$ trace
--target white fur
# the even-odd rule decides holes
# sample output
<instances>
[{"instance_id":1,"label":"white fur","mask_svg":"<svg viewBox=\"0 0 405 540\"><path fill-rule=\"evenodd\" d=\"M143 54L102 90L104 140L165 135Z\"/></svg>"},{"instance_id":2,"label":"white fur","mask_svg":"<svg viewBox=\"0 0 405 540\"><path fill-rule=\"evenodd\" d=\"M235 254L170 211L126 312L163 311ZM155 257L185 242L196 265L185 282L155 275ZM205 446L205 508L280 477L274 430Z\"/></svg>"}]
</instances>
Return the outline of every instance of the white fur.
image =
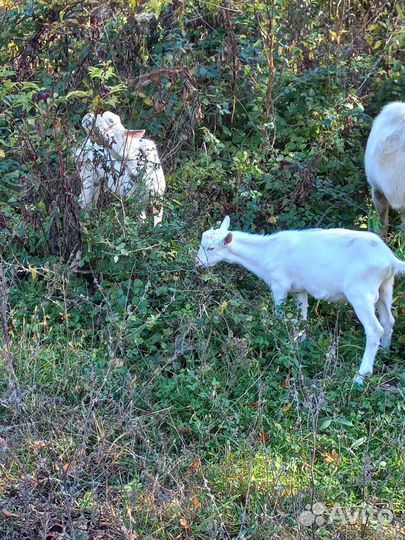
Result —
<instances>
[{"instance_id":1,"label":"white fur","mask_svg":"<svg viewBox=\"0 0 405 540\"><path fill-rule=\"evenodd\" d=\"M75 157L79 170L82 187L79 199L80 206L87 207L95 204L98 198L102 184L112 192L118 196L127 195L133 186L133 180L129 172L121 162L113 158L105 148L87 138L80 149L76 150Z\"/></svg>"},{"instance_id":2,"label":"white fur","mask_svg":"<svg viewBox=\"0 0 405 540\"><path fill-rule=\"evenodd\" d=\"M386 235L388 228L388 216L389 206L401 213L402 220L405 227L405 102L392 102L384 107L374 121L368 140L365 155L365 166L367 179L372 189L372 195L374 203L383 225L383 235Z\"/></svg>"},{"instance_id":3,"label":"white fur","mask_svg":"<svg viewBox=\"0 0 405 540\"><path fill-rule=\"evenodd\" d=\"M82 124L89 137L76 153L76 157L82 182L82 190L79 201L82 206L88 206L96 201L103 181L109 190L121 197L143 192L147 199L145 205L151 206L154 217L154 226L162 221L163 213L162 199L166 187L164 174L158 154L155 143L139 134L135 137L130 134L137 132L129 131L123 126L119 116L107 111L102 115L85 114ZM142 211L142 218L146 219L146 212Z\"/></svg>"},{"instance_id":4,"label":"white fur","mask_svg":"<svg viewBox=\"0 0 405 540\"><path fill-rule=\"evenodd\" d=\"M314 229L299 231L285 231L266 236L237 232L229 232L229 217L225 217L220 229L204 231L196 260L197 266L209 267L221 261L239 264L263 279L272 291L277 313L288 293L296 294L303 319L307 319L308 294L316 298L331 301L350 301L366 333L366 347L356 381L361 384L365 376L373 372L373 365L379 344L388 349L390 345L394 319L391 312L394 278L397 273L405 273L405 264L398 259L379 237L372 233L339 229ZM375 306L379 313L379 320L375 314Z\"/></svg>"}]
</instances>

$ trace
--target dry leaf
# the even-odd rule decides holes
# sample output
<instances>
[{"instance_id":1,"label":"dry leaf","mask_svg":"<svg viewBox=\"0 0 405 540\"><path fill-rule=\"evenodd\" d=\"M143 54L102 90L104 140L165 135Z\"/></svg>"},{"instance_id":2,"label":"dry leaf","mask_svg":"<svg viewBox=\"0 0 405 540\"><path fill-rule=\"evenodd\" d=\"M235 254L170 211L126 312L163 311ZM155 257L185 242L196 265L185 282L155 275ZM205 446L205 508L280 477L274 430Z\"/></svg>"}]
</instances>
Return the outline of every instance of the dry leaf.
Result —
<instances>
[{"instance_id":1,"label":"dry leaf","mask_svg":"<svg viewBox=\"0 0 405 540\"><path fill-rule=\"evenodd\" d=\"M76 465L72 462L67 462L69 463L64 463L62 467L63 471L66 473L70 472L74 467Z\"/></svg>"},{"instance_id":2,"label":"dry leaf","mask_svg":"<svg viewBox=\"0 0 405 540\"><path fill-rule=\"evenodd\" d=\"M179 434L182 435L187 435L192 434L192 430L189 428L179 428L178 431Z\"/></svg>"},{"instance_id":3,"label":"dry leaf","mask_svg":"<svg viewBox=\"0 0 405 540\"><path fill-rule=\"evenodd\" d=\"M201 466L201 460L199 456L195 456L192 462L189 466L188 469L190 472L194 472L198 470Z\"/></svg>"},{"instance_id":4,"label":"dry leaf","mask_svg":"<svg viewBox=\"0 0 405 540\"><path fill-rule=\"evenodd\" d=\"M288 389L290 386L290 378L288 375L281 384L282 387L286 389Z\"/></svg>"},{"instance_id":5,"label":"dry leaf","mask_svg":"<svg viewBox=\"0 0 405 540\"><path fill-rule=\"evenodd\" d=\"M338 453L334 448L330 453L327 453L323 454L325 463L332 463L337 462L340 458L340 457Z\"/></svg>"},{"instance_id":6,"label":"dry leaf","mask_svg":"<svg viewBox=\"0 0 405 540\"><path fill-rule=\"evenodd\" d=\"M115 357L111 359L110 362L111 367L117 369L121 368L124 364L123 360L121 358Z\"/></svg>"},{"instance_id":7,"label":"dry leaf","mask_svg":"<svg viewBox=\"0 0 405 540\"><path fill-rule=\"evenodd\" d=\"M289 411L291 409L292 405L292 403L290 402L288 403L284 406L283 405L282 410L284 413Z\"/></svg>"},{"instance_id":8,"label":"dry leaf","mask_svg":"<svg viewBox=\"0 0 405 540\"><path fill-rule=\"evenodd\" d=\"M14 513L4 508L2 508L0 512L0 516L4 519L15 519L20 517L20 514Z\"/></svg>"},{"instance_id":9,"label":"dry leaf","mask_svg":"<svg viewBox=\"0 0 405 540\"><path fill-rule=\"evenodd\" d=\"M153 98L153 106L156 112L161 113L165 110L165 103L163 100L155 98Z\"/></svg>"},{"instance_id":10,"label":"dry leaf","mask_svg":"<svg viewBox=\"0 0 405 540\"><path fill-rule=\"evenodd\" d=\"M42 440L36 440L31 443L31 446L35 449L40 449L45 448L49 445L48 444L46 441Z\"/></svg>"},{"instance_id":11,"label":"dry leaf","mask_svg":"<svg viewBox=\"0 0 405 540\"><path fill-rule=\"evenodd\" d=\"M269 439L269 434L265 432L260 432L258 435L258 439L261 444L266 444L266 443Z\"/></svg>"},{"instance_id":12,"label":"dry leaf","mask_svg":"<svg viewBox=\"0 0 405 540\"><path fill-rule=\"evenodd\" d=\"M196 512L198 510L203 506L197 497L193 497L192 502L193 508Z\"/></svg>"},{"instance_id":13,"label":"dry leaf","mask_svg":"<svg viewBox=\"0 0 405 540\"><path fill-rule=\"evenodd\" d=\"M179 520L181 527L185 530L190 530L189 522L188 521L185 517L181 517Z\"/></svg>"}]
</instances>

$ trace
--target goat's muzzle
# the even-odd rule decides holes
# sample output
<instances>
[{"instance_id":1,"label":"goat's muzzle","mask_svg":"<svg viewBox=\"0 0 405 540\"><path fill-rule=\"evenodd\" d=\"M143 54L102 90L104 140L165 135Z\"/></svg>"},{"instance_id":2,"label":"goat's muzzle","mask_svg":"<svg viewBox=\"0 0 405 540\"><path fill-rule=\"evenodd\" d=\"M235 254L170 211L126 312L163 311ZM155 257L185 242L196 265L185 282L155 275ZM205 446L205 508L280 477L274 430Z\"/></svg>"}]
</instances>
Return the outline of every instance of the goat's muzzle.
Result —
<instances>
[{"instance_id":1,"label":"goat's muzzle","mask_svg":"<svg viewBox=\"0 0 405 540\"><path fill-rule=\"evenodd\" d=\"M88 129L92 127L94 125L95 121L94 115L93 115L89 113L85 115L82 120L82 125L83 127Z\"/></svg>"},{"instance_id":2,"label":"goat's muzzle","mask_svg":"<svg viewBox=\"0 0 405 540\"><path fill-rule=\"evenodd\" d=\"M197 255L195 258L195 266L196 268L200 268L200 267L204 266L200 259L199 259Z\"/></svg>"}]
</instances>

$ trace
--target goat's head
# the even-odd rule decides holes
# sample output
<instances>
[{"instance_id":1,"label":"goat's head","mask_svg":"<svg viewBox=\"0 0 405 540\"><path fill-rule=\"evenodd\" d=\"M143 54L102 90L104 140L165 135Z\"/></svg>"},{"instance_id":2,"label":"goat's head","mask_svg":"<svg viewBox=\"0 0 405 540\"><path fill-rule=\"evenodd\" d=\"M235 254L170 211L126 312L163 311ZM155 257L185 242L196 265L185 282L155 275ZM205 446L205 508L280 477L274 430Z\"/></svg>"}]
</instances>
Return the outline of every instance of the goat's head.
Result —
<instances>
[{"instance_id":1,"label":"goat's head","mask_svg":"<svg viewBox=\"0 0 405 540\"><path fill-rule=\"evenodd\" d=\"M134 140L143 138L146 130L127 130L123 125L119 116L110 111L106 111L101 115L95 115L91 113L86 114L82 120L82 125L86 132L91 138L95 142L105 147L111 148L115 144L126 145L130 140L132 145Z\"/></svg>"},{"instance_id":2,"label":"goat's head","mask_svg":"<svg viewBox=\"0 0 405 540\"><path fill-rule=\"evenodd\" d=\"M210 229L204 232L201 240L200 247L195 260L196 266L210 267L223 260L227 250L232 241L232 233L229 232L230 220L229 216L226 216L218 229Z\"/></svg>"},{"instance_id":3,"label":"goat's head","mask_svg":"<svg viewBox=\"0 0 405 540\"><path fill-rule=\"evenodd\" d=\"M82 120L82 125L89 137L94 141L100 145L110 147L124 137L126 130L122 124L119 116L107 110L103 115L96 115L89 113L84 116Z\"/></svg>"}]
</instances>

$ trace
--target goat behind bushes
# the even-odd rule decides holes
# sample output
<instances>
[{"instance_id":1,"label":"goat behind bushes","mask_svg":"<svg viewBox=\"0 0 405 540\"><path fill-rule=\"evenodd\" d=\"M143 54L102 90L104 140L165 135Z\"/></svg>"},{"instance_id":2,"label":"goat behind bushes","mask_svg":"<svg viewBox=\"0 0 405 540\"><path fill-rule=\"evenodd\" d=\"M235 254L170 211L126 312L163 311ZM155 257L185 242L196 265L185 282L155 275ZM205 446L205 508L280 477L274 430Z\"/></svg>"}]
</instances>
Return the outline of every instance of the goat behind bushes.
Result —
<instances>
[{"instance_id":1,"label":"goat behind bushes","mask_svg":"<svg viewBox=\"0 0 405 540\"><path fill-rule=\"evenodd\" d=\"M389 221L389 207L399 211L405 228L405 102L392 102L384 107L374 121L367 143L365 155L365 167L367 179L371 187L373 201L382 224L382 236L387 236Z\"/></svg>"},{"instance_id":2,"label":"goat behind bushes","mask_svg":"<svg viewBox=\"0 0 405 540\"><path fill-rule=\"evenodd\" d=\"M394 321L391 310L394 279L396 274L405 274L405 263L399 260L375 233L336 229L313 229L298 231L285 231L265 236L234 231L229 232L230 218L226 216L219 229L204 231L195 265L209 267L221 261L240 264L265 281L272 291L277 314L288 293L294 293L299 304L302 318L307 320L308 294L316 298L331 301L349 301L363 326L366 337L366 347L355 382L362 384L365 376L372 373L378 345L389 349ZM374 313L377 306L379 320Z\"/></svg>"},{"instance_id":3,"label":"goat behind bushes","mask_svg":"<svg viewBox=\"0 0 405 540\"><path fill-rule=\"evenodd\" d=\"M164 194L166 185L163 171L155 143L148 139L144 138L145 130L129 130L124 127L119 116L109 111L99 115L87 114L83 117L82 125L89 137L80 150L76 152L76 159L80 166L80 174L82 182L82 192L80 198L81 206L87 206L96 200L103 177L109 190L121 197L136 193L143 201L144 210L141 215L142 220L146 218L146 208L150 209L153 215L155 226L162 221L163 211L162 198Z\"/></svg>"}]
</instances>

